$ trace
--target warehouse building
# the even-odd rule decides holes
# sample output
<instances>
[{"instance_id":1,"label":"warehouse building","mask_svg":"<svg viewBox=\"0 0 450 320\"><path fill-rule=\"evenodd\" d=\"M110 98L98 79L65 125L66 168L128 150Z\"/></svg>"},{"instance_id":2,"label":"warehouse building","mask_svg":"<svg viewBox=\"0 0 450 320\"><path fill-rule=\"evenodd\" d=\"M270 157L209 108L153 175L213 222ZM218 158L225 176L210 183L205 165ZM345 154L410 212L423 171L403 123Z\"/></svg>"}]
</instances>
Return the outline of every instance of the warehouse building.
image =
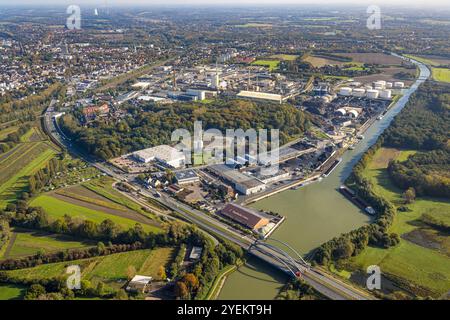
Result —
<instances>
[{"instance_id":1,"label":"warehouse building","mask_svg":"<svg viewBox=\"0 0 450 320\"><path fill-rule=\"evenodd\" d=\"M148 163L152 161L157 161L167 166L175 168L179 168L185 166L185 157L184 153L172 147L165 145L155 147L146 149L135 152L132 155L136 160L144 163Z\"/></svg>"},{"instance_id":2,"label":"warehouse building","mask_svg":"<svg viewBox=\"0 0 450 320\"><path fill-rule=\"evenodd\" d=\"M237 170L234 169L229 166L222 164L209 166L209 170L222 179L226 182L234 186L235 190L244 195L249 195L257 193L262 191L266 189L265 183L258 179L254 177L246 175Z\"/></svg>"},{"instance_id":3,"label":"warehouse building","mask_svg":"<svg viewBox=\"0 0 450 320\"><path fill-rule=\"evenodd\" d=\"M252 91L242 91L236 96L239 98L243 98L247 99L258 100L276 102L281 104L284 100L282 95L269 93Z\"/></svg>"},{"instance_id":4,"label":"warehouse building","mask_svg":"<svg viewBox=\"0 0 450 320\"><path fill-rule=\"evenodd\" d=\"M221 214L234 221L252 230L257 230L264 227L269 224L270 221L259 213L251 209L247 208L234 204L228 204L221 210Z\"/></svg>"},{"instance_id":5,"label":"warehouse building","mask_svg":"<svg viewBox=\"0 0 450 320\"><path fill-rule=\"evenodd\" d=\"M176 172L175 175L176 180L179 185L182 185L195 183L200 181L200 179L196 172L193 170L185 170L187 171Z\"/></svg>"}]
</instances>

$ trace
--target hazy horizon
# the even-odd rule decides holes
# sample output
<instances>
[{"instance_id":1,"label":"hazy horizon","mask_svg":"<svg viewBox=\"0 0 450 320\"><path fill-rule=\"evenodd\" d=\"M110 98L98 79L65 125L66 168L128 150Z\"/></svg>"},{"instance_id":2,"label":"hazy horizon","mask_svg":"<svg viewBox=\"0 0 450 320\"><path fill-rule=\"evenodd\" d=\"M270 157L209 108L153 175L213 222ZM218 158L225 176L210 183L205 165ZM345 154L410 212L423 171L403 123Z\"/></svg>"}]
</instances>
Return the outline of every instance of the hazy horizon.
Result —
<instances>
[{"instance_id":1,"label":"hazy horizon","mask_svg":"<svg viewBox=\"0 0 450 320\"><path fill-rule=\"evenodd\" d=\"M159 6L182 5L224 6L259 6L282 5L336 5L355 5L359 6L368 5L379 5L419 7L450 7L450 0L362 0L358 1L344 0L281 0L277 1L273 0L217 0L211 3L211 0L44 0L40 1L32 0L17 0L13 3L9 0L0 0L0 5L8 6L29 5L66 5L75 4L79 5L102 6L106 4L110 6Z\"/></svg>"}]
</instances>

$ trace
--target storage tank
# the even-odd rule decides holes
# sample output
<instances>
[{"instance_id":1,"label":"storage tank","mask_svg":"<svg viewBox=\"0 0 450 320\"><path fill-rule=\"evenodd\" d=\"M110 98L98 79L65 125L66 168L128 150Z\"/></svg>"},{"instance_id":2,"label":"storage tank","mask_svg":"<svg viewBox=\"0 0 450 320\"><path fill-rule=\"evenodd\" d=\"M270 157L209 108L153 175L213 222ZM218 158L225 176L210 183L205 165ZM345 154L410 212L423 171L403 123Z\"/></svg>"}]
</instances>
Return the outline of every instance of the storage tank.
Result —
<instances>
[{"instance_id":1,"label":"storage tank","mask_svg":"<svg viewBox=\"0 0 450 320\"><path fill-rule=\"evenodd\" d=\"M365 95L366 90L365 89L357 88L353 90L353 93L352 91L353 96L358 97L364 97Z\"/></svg>"},{"instance_id":2,"label":"storage tank","mask_svg":"<svg viewBox=\"0 0 450 320\"><path fill-rule=\"evenodd\" d=\"M357 118L359 115L359 113L355 110L353 109L348 112L349 116L353 118Z\"/></svg>"},{"instance_id":3,"label":"storage tank","mask_svg":"<svg viewBox=\"0 0 450 320\"><path fill-rule=\"evenodd\" d=\"M346 111L345 109L341 108L337 110L336 109L336 114L343 116L345 116L347 112Z\"/></svg>"},{"instance_id":4,"label":"storage tank","mask_svg":"<svg viewBox=\"0 0 450 320\"><path fill-rule=\"evenodd\" d=\"M329 96L323 96L322 98L321 96L321 101L325 103L329 103L330 101L330 100Z\"/></svg>"},{"instance_id":5,"label":"storage tank","mask_svg":"<svg viewBox=\"0 0 450 320\"><path fill-rule=\"evenodd\" d=\"M385 99L391 99L392 97L392 91L390 90L384 90L380 92L380 98Z\"/></svg>"},{"instance_id":6,"label":"storage tank","mask_svg":"<svg viewBox=\"0 0 450 320\"><path fill-rule=\"evenodd\" d=\"M352 92L352 88L346 87L342 87L340 90L340 95L346 96L350 96Z\"/></svg>"},{"instance_id":7,"label":"storage tank","mask_svg":"<svg viewBox=\"0 0 450 320\"><path fill-rule=\"evenodd\" d=\"M405 85L404 82L395 82L394 85L395 88L404 88Z\"/></svg>"},{"instance_id":8,"label":"storage tank","mask_svg":"<svg viewBox=\"0 0 450 320\"><path fill-rule=\"evenodd\" d=\"M389 89L393 87L393 83L391 82L387 82L386 84L386 88Z\"/></svg>"},{"instance_id":9,"label":"storage tank","mask_svg":"<svg viewBox=\"0 0 450 320\"><path fill-rule=\"evenodd\" d=\"M374 89L370 90L367 90L367 98L372 99L377 99L379 96L379 90L375 90Z\"/></svg>"}]
</instances>

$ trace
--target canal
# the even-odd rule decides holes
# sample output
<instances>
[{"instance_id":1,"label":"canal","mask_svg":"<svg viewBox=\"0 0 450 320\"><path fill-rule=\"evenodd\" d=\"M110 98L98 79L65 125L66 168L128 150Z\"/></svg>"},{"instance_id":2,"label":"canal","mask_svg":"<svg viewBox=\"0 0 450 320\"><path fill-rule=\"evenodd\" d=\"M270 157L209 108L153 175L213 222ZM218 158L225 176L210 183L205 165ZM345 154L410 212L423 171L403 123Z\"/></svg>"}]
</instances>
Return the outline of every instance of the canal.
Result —
<instances>
[{"instance_id":1,"label":"canal","mask_svg":"<svg viewBox=\"0 0 450 320\"><path fill-rule=\"evenodd\" d=\"M371 218L339 193L338 189L349 175L353 167L359 160L365 151L376 142L381 133L388 127L392 120L405 106L410 96L430 75L429 68L418 62L414 62L419 66L420 76L416 83L404 92L403 96L388 112L383 119L375 122L365 133L365 139L360 142L354 150L348 150L343 156L343 160L335 170L326 178L319 182L308 185L297 190L286 191L260 201L252 205L254 208L277 212L286 217L286 221L275 231L271 237L288 243L301 253L306 254L332 238L371 222ZM273 299L286 281L285 277L256 259L251 259L247 264L229 276L220 293L219 299Z\"/></svg>"}]
</instances>

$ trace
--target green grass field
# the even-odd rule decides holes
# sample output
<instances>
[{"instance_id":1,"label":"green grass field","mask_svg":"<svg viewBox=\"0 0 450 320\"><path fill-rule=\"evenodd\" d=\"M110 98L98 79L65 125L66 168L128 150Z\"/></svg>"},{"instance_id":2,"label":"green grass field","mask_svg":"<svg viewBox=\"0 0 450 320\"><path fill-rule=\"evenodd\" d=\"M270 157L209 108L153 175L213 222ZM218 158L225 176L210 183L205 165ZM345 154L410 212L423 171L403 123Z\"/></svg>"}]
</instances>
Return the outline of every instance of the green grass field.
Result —
<instances>
[{"instance_id":1,"label":"green grass field","mask_svg":"<svg viewBox=\"0 0 450 320\"><path fill-rule=\"evenodd\" d=\"M399 245L388 249L384 249L369 247L359 255L349 260L351 265L364 269L370 265L379 265L383 273L390 274L404 279L413 286L417 285L431 291L435 296L439 296L449 290L450 276L450 258L440 251L418 245L402 238ZM389 200L397 206L405 205L402 196L402 190L393 185L388 175L386 168L390 159L404 160L415 151L411 150L396 152L392 149L381 148L375 155L371 163L365 170L365 176L371 180L374 185L374 191ZM418 199L413 203L408 205L409 212L398 212L390 231L402 236L420 228L419 218L425 213L437 213L436 217L446 221L450 221L450 201L423 197ZM436 235L435 241L441 240Z\"/></svg>"},{"instance_id":2,"label":"green grass field","mask_svg":"<svg viewBox=\"0 0 450 320\"><path fill-rule=\"evenodd\" d=\"M99 223L107 219L112 220L124 229L128 229L135 226L137 222L133 220L90 209L86 207L80 206L46 195L41 195L30 202L30 206L41 207L53 218L63 218L66 213L73 218L77 218L83 220L90 220ZM148 232L159 232L162 230L154 226L143 224L143 228Z\"/></svg>"},{"instance_id":3,"label":"green grass field","mask_svg":"<svg viewBox=\"0 0 450 320\"><path fill-rule=\"evenodd\" d=\"M18 300L22 298L26 291L25 287L9 284L0 284L0 300Z\"/></svg>"},{"instance_id":4,"label":"green grass field","mask_svg":"<svg viewBox=\"0 0 450 320\"><path fill-rule=\"evenodd\" d=\"M124 284L127 278L127 271L129 266L134 266L138 275L150 276L157 279L159 268L162 266L167 268L173 258L175 248L159 248L152 250L142 250L120 253L107 256L73 261L42 265L36 267L11 271L6 271L11 277L31 280L36 279L51 278L64 275L68 265L79 265L81 269L83 279L94 282L102 281L113 287L119 288Z\"/></svg>"},{"instance_id":5,"label":"green grass field","mask_svg":"<svg viewBox=\"0 0 450 320\"><path fill-rule=\"evenodd\" d=\"M270 71L274 71L274 70L278 69L280 62L279 60L257 60L253 62L252 65L264 66L269 68Z\"/></svg>"},{"instance_id":6,"label":"green grass field","mask_svg":"<svg viewBox=\"0 0 450 320\"><path fill-rule=\"evenodd\" d=\"M282 54L276 54L278 55L273 55L268 58L273 59L285 61L293 61L295 60L300 56L296 55Z\"/></svg>"},{"instance_id":7,"label":"green grass field","mask_svg":"<svg viewBox=\"0 0 450 320\"><path fill-rule=\"evenodd\" d=\"M450 83L450 69L446 68L432 68L432 72L434 80L447 83Z\"/></svg>"},{"instance_id":8,"label":"green grass field","mask_svg":"<svg viewBox=\"0 0 450 320\"><path fill-rule=\"evenodd\" d=\"M28 191L28 177L41 168L56 155L56 151L46 143L42 142L35 143L23 144L25 148L20 145L17 151L13 152L9 157L0 163L0 208L5 207L8 203L13 202L19 197L21 193Z\"/></svg>"},{"instance_id":9,"label":"green grass field","mask_svg":"<svg viewBox=\"0 0 450 320\"><path fill-rule=\"evenodd\" d=\"M142 209L140 205L134 202L128 198L123 196L123 195L112 187L113 183L115 182L113 178L107 177L101 177L103 178L93 180L85 183L84 182L83 186L92 191L110 200L111 201L124 206L134 211L138 212L142 214L146 214Z\"/></svg>"},{"instance_id":10,"label":"green grass field","mask_svg":"<svg viewBox=\"0 0 450 320\"><path fill-rule=\"evenodd\" d=\"M71 237L51 234L23 229L16 229L14 231L14 235L11 241L9 249L3 257L4 259L9 258L15 258L35 254L42 250L46 252L59 251L74 248L82 248L96 245L96 242L82 241L78 241Z\"/></svg>"}]
</instances>

